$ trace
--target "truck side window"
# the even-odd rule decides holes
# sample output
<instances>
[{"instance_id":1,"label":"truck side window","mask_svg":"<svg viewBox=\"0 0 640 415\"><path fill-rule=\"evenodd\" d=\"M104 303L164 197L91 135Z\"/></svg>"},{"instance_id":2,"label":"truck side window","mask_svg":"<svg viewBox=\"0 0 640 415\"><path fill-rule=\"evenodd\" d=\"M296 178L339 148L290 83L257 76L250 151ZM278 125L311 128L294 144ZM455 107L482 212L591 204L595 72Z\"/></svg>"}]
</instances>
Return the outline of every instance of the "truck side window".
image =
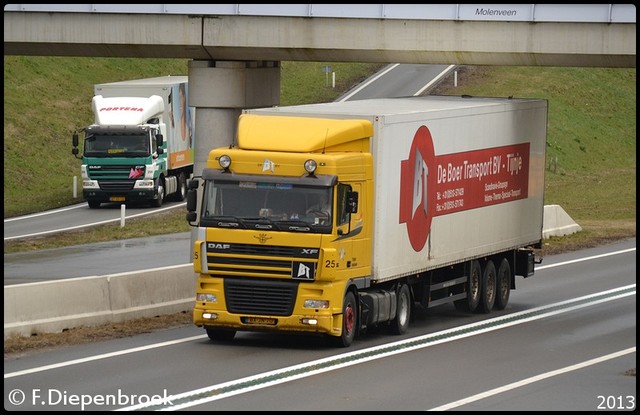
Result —
<instances>
[{"instance_id":1,"label":"truck side window","mask_svg":"<svg viewBox=\"0 0 640 415\"><path fill-rule=\"evenodd\" d=\"M352 189L350 185L339 183L337 189L337 212L338 226L348 223L350 218L349 210L347 204L347 196L348 192Z\"/></svg>"},{"instance_id":2,"label":"truck side window","mask_svg":"<svg viewBox=\"0 0 640 415\"><path fill-rule=\"evenodd\" d=\"M152 133L151 136L152 141L151 142L151 154L156 153L157 149L157 142L156 137L154 133Z\"/></svg>"}]
</instances>

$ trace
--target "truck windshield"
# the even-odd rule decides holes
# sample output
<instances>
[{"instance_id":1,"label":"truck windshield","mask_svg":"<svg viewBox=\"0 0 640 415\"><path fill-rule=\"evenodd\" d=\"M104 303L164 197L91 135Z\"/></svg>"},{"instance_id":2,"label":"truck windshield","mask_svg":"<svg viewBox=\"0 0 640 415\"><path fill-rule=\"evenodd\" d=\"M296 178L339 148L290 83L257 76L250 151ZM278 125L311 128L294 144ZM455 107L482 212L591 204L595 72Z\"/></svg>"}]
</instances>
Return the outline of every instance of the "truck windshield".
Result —
<instances>
[{"instance_id":1,"label":"truck windshield","mask_svg":"<svg viewBox=\"0 0 640 415\"><path fill-rule=\"evenodd\" d=\"M97 134L86 137L84 148L84 155L91 157L134 157L147 156L150 154L149 139L148 135L144 134L108 135L101 135Z\"/></svg>"},{"instance_id":2,"label":"truck windshield","mask_svg":"<svg viewBox=\"0 0 640 415\"><path fill-rule=\"evenodd\" d=\"M284 183L238 182L216 181L210 180L206 182L201 221L202 225L212 227L228 227L254 229L265 229L287 231L330 233L332 225L332 187L315 187Z\"/></svg>"}]
</instances>

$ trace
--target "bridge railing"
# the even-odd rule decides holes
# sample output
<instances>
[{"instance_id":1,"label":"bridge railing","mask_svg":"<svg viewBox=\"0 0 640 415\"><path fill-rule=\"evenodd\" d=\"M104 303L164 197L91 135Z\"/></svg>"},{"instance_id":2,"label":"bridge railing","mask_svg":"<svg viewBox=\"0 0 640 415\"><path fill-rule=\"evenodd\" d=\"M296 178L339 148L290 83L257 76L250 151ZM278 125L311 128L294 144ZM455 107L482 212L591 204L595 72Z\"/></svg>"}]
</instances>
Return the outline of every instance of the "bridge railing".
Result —
<instances>
[{"instance_id":1,"label":"bridge railing","mask_svg":"<svg viewBox=\"0 0 640 415\"><path fill-rule=\"evenodd\" d=\"M210 15L284 16L291 17L314 17L337 18L434 20L478 21L560 22L621 23L636 23L636 6L632 4L361 4L207 4L203 5L193 4L9 4L4 7L4 12L59 12L80 13L175 14L205 16Z\"/></svg>"}]
</instances>

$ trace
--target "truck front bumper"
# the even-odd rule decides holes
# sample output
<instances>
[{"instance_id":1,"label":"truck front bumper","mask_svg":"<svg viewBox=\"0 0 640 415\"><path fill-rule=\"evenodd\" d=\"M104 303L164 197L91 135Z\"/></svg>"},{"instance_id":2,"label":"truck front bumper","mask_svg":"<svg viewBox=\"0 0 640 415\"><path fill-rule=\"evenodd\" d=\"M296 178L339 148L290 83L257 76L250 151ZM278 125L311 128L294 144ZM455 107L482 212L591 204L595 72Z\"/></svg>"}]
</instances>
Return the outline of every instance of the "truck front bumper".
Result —
<instances>
[{"instance_id":1,"label":"truck front bumper","mask_svg":"<svg viewBox=\"0 0 640 415\"><path fill-rule=\"evenodd\" d=\"M88 201L93 201L106 203L111 202L129 202L154 200L158 198L157 191L154 189L135 189L127 191L106 191L101 189L99 190L83 190L83 198Z\"/></svg>"},{"instance_id":2,"label":"truck front bumper","mask_svg":"<svg viewBox=\"0 0 640 415\"><path fill-rule=\"evenodd\" d=\"M209 309L199 306L197 302L193 312L193 321L196 326L200 327L216 329L229 329L241 331L270 331L293 332L301 332L317 334L326 334L338 337L341 333L342 315L332 315L328 310L321 313L311 313L302 315L280 316L270 316L238 315L229 313L225 311Z\"/></svg>"}]
</instances>

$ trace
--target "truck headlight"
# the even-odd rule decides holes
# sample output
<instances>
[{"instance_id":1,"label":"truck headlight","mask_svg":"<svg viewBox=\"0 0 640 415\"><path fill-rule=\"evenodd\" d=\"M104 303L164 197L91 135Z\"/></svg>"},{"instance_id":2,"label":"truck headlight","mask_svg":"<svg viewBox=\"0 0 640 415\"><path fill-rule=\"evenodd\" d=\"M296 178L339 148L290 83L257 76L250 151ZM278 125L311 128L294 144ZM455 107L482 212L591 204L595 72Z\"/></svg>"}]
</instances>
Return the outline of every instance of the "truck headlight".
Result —
<instances>
[{"instance_id":1,"label":"truck headlight","mask_svg":"<svg viewBox=\"0 0 640 415\"><path fill-rule=\"evenodd\" d=\"M196 298L196 302L205 302L216 303L217 301L217 297L215 294L207 293L197 293Z\"/></svg>"},{"instance_id":2,"label":"truck headlight","mask_svg":"<svg viewBox=\"0 0 640 415\"><path fill-rule=\"evenodd\" d=\"M329 308L329 301L327 300L323 300L309 299L304 301L303 306L305 308L321 309L325 309Z\"/></svg>"},{"instance_id":3,"label":"truck headlight","mask_svg":"<svg viewBox=\"0 0 640 415\"><path fill-rule=\"evenodd\" d=\"M305 170L306 171L310 174L314 174L317 168L317 163L316 161L312 159L309 159L304 162L304 166Z\"/></svg>"},{"instance_id":4,"label":"truck headlight","mask_svg":"<svg viewBox=\"0 0 640 415\"><path fill-rule=\"evenodd\" d=\"M225 170L227 170L229 167L231 163L231 157L227 155L223 155L218 158L219 165Z\"/></svg>"},{"instance_id":5,"label":"truck headlight","mask_svg":"<svg viewBox=\"0 0 640 415\"><path fill-rule=\"evenodd\" d=\"M99 189L100 187L97 180L83 180L82 187L83 185L83 189Z\"/></svg>"},{"instance_id":6,"label":"truck headlight","mask_svg":"<svg viewBox=\"0 0 640 415\"><path fill-rule=\"evenodd\" d=\"M134 188L139 189L153 189L154 185L154 180L136 180L134 183Z\"/></svg>"}]
</instances>

